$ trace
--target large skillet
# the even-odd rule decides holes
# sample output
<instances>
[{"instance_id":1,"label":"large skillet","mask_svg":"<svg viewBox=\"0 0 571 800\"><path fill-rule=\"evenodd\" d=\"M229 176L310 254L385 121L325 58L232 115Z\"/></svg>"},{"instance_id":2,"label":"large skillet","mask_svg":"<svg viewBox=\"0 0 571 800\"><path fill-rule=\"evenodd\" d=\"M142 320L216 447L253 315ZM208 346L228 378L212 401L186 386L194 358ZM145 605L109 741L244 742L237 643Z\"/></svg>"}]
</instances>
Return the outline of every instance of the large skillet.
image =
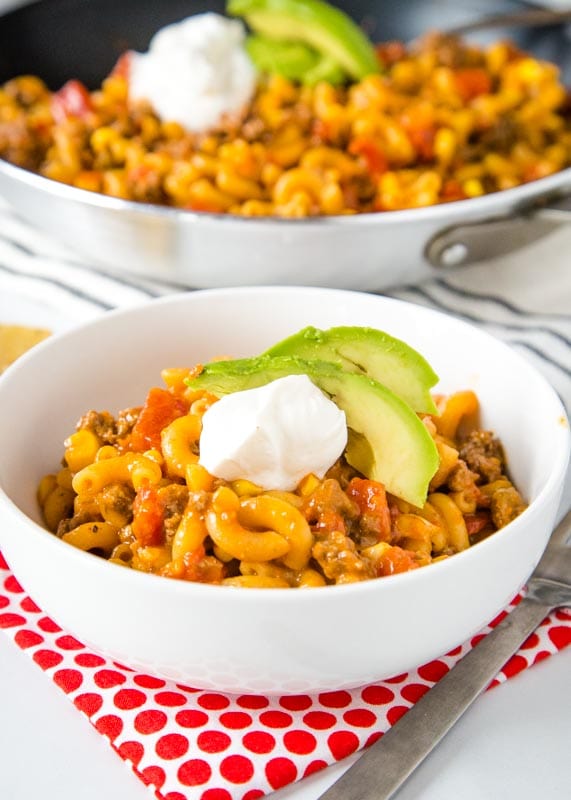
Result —
<instances>
[{"instance_id":1,"label":"large skillet","mask_svg":"<svg viewBox=\"0 0 571 800\"><path fill-rule=\"evenodd\" d=\"M344 217L303 220L247 219L204 213L195 213L114 199L63 185L0 161L0 192L20 215L68 244L94 264L116 271L130 271L199 288L247 284L306 284L370 290L421 280L444 266L452 267L514 249L552 230L567 214L551 211L547 205L571 193L571 169L517 188L478 198L428 208ZM153 33L166 24L205 10L223 11L224 3L183 0L41 0L0 17L0 83L21 73L40 75L54 90L73 77L94 88L109 71L125 49L145 50ZM374 40L411 39L430 29L443 28L470 21L479 15L522 7L514 0L405 0L359 0L337 3L365 26ZM509 35L525 48L560 65L567 82L571 82L571 50L565 29L547 28L535 31L493 31L486 39Z\"/></svg>"}]
</instances>

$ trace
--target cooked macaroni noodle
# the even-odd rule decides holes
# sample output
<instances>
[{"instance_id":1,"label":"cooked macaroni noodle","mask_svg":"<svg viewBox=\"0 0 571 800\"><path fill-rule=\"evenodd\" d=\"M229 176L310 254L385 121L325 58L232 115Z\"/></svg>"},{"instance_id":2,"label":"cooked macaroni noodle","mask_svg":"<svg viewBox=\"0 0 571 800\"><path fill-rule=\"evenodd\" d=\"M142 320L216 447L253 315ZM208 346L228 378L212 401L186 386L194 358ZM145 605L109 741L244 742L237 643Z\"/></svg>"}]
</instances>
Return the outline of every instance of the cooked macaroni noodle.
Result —
<instances>
[{"instance_id":1,"label":"cooked macaroni noodle","mask_svg":"<svg viewBox=\"0 0 571 800\"><path fill-rule=\"evenodd\" d=\"M37 495L47 527L68 544L96 554L117 565L172 578L230 586L268 588L305 588L367 580L425 566L463 551L513 520L526 506L509 478L500 441L478 426L478 398L468 391L435 398L440 415L421 417L440 453L440 464L421 509L387 493L382 484L361 476L341 458L322 479L309 473L293 492L265 490L245 479L228 482L210 475L198 461L202 415L216 399L205 392L191 391L184 382L191 370L164 370L166 389L152 388L142 408L129 409L114 417L108 412L88 412L65 442L64 467L41 480Z\"/></svg>"}]
</instances>

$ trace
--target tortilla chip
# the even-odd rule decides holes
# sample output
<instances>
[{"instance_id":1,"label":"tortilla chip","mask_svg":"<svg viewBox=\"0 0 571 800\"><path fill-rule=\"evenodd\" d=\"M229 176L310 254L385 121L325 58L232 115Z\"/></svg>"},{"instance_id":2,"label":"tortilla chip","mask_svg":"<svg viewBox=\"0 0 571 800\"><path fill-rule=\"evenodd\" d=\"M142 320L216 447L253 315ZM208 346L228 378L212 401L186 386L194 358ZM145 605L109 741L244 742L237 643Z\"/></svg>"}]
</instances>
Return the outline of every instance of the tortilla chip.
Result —
<instances>
[{"instance_id":1,"label":"tortilla chip","mask_svg":"<svg viewBox=\"0 0 571 800\"><path fill-rule=\"evenodd\" d=\"M51 332L44 329L37 329L24 326L0 324L0 374L20 356L32 347L49 336Z\"/></svg>"}]
</instances>

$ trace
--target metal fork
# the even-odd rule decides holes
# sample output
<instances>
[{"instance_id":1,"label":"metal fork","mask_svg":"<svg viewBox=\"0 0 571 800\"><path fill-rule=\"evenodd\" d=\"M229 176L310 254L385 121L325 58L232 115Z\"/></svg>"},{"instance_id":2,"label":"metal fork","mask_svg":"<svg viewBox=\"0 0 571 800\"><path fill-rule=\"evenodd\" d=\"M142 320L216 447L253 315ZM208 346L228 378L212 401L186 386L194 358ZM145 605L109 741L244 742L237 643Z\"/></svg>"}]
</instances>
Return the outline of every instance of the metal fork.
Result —
<instances>
[{"instance_id":1,"label":"metal fork","mask_svg":"<svg viewBox=\"0 0 571 800\"><path fill-rule=\"evenodd\" d=\"M553 609L571 605L571 546L565 545L571 534L571 510L554 531L540 561L528 582L526 595L511 613L413 706L401 720L373 745L321 796L318 800L389 800L487 686L507 661Z\"/></svg>"},{"instance_id":2,"label":"metal fork","mask_svg":"<svg viewBox=\"0 0 571 800\"><path fill-rule=\"evenodd\" d=\"M463 35L482 30L506 27L545 27L566 24L571 22L571 9L562 10L529 8L521 11L506 13L492 14L452 28L446 28L446 33L457 35Z\"/></svg>"}]
</instances>

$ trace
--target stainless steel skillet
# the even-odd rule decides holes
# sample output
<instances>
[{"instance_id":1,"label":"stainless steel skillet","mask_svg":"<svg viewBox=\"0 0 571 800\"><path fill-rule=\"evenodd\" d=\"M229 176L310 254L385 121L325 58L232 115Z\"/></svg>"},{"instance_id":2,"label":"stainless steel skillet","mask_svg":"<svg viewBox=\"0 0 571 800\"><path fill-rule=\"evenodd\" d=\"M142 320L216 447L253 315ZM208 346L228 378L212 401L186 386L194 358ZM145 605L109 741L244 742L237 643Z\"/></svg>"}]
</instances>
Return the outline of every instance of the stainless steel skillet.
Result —
<instances>
[{"instance_id":1,"label":"stainless steel skillet","mask_svg":"<svg viewBox=\"0 0 571 800\"><path fill-rule=\"evenodd\" d=\"M133 272L198 288L254 284L299 284L370 290L421 281L444 267L451 268L519 248L568 221L568 212L551 206L571 194L571 169L517 188L479 198L432 207L387 213L299 220L249 219L185 211L119 200L60 184L0 161L0 193L20 216L71 246L90 263L117 272ZM41 0L0 17L0 82L22 73L38 74L54 88L75 77L94 87L108 73L120 53L127 49L145 50L152 33L168 23L205 10L223 11L224 3L193 0L121 0ZM337 2L368 30L374 40L413 39L425 30L460 25L480 15L522 8L515 0L407 0L406 4L387 0ZM571 53L567 31L562 27L495 31L475 36L480 41L508 34L531 52L560 64L564 76L571 78Z\"/></svg>"}]
</instances>

